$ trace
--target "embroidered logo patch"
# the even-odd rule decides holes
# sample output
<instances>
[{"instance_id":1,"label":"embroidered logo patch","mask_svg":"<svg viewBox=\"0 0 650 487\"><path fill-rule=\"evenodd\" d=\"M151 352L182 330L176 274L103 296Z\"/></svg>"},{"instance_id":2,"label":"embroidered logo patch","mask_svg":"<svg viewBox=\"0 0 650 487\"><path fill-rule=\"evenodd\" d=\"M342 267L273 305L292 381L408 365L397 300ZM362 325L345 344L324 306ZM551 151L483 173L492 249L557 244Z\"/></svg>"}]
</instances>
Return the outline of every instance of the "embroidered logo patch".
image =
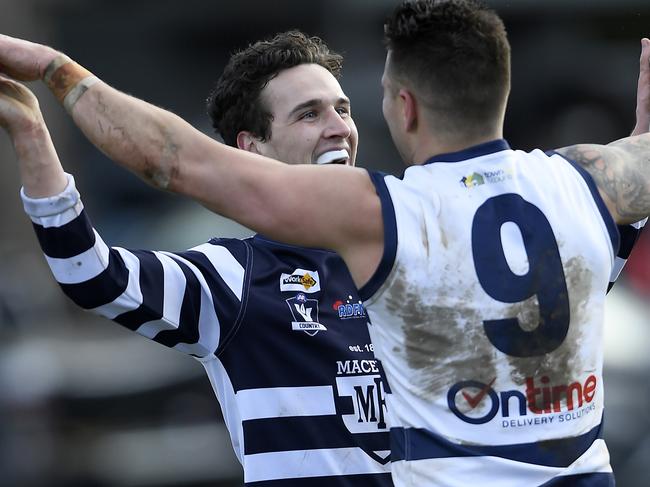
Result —
<instances>
[{"instance_id":1,"label":"embroidered logo patch","mask_svg":"<svg viewBox=\"0 0 650 487\"><path fill-rule=\"evenodd\" d=\"M318 300L307 298L302 292L295 296L286 300L293 318L292 325L292 330L297 331L303 331L311 336L315 335L320 331L327 331L326 327L318 322L319 317Z\"/></svg>"}]
</instances>

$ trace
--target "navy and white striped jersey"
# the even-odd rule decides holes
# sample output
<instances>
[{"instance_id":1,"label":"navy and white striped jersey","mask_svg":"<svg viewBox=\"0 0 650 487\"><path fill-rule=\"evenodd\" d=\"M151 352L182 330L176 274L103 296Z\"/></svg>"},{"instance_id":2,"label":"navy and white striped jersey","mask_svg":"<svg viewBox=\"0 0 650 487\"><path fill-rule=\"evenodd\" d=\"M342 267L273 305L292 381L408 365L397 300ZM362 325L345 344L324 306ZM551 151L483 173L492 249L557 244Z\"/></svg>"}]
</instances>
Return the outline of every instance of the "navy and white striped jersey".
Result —
<instances>
[{"instance_id":1,"label":"navy and white striped jersey","mask_svg":"<svg viewBox=\"0 0 650 487\"><path fill-rule=\"evenodd\" d=\"M368 334L367 316L346 266L336 254L328 251L304 249L275 243L259 236L243 240L217 239L184 252L158 252L108 247L92 227L70 176L68 188L55 198L31 199L23 195L24 203L53 274L63 290L77 305L107 317L156 342L196 357L204 367L220 402L235 452L243 466L246 485L261 486L390 486L389 441L385 417L386 391Z\"/></svg>"},{"instance_id":2,"label":"navy and white striped jersey","mask_svg":"<svg viewBox=\"0 0 650 487\"><path fill-rule=\"evenodd\" d=\"M372 339L391 386L388 411L391 436L393 481L399 486L453 486L614 485L601 427L604 407L602 381L604 301L619 246L619 232L588 173L556 153L514 151L501 139L456 153L437 156L420 166L408 167L402 179L371 173L382 203L386 241L383 259L371 281L360 292L370 314Z\"/></svg>"}]
</instances>

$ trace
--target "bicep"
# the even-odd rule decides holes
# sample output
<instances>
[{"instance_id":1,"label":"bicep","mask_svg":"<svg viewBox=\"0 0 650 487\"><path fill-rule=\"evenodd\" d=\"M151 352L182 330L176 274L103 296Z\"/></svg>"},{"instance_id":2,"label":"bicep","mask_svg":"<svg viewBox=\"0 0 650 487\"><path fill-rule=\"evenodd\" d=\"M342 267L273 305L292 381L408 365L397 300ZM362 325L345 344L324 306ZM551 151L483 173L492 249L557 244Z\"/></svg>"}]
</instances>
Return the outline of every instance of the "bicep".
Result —
<instances>
[{"instance_id":1,"label":"bicep","mask_svg":"<svg viewBox=\"0 0 650 487\"><path fill-rule=\"evenodd\" d=\"M332 249L342 256L358 286L365 284L376 268L383 250L383 224L380 199L366 170L341 166L305 166L289 168L290 181L285 181L281 196L269 197L273 214L265 217L266 228L262 230L275 239L303 246Z\"/></svg>"},{"instance_id":2,"label":"bicep","mask_svg":"<svg viewBox=\"0 0 650 487\"><path fill-rule=\"evenodd\" d=\"M380 200L366 170L336 165L324 166L302 165L289 165L209 140L192 148L194 154L189 161L181 160L170 186L172 191L193 197L211 210L278 241L301 246L324 248L336 251L345 259L357 283L364 278L375 259L368 256L378 254L383 248L383 225Z\"/></svg>"},{"instance_id":3,"label":"bicep","mask_svg":"<svg viewBox=\"0 0 650 487\"><path fill-rule=\"evenodd\" d=\"M647 163L647 155L650 151L644 153L642 148L638 144L636 138L627 138L606 146L585 144L572 146L557 150L557 152L580 165L590 174L597 186L601 196L617 224L626 224L636 222L646 217L650 212L650 167Z\"/></svg>"},{"instance_id":4,"label":"bicep","mask_svg":"<svg viewBox=\"0 0 650 487\"><path fill-rule=\"evenodd\" d=\"M367 172L361 169L339 166L289 165L263 157L214 143L202 164L194 165L183 164L171 190L194 197L211 210L236 221L253 230L283 242L304 246L329 248L340 252L356 241L371 238L381 233L381 211L379 199Z\"/></svg>"}]
</instances>

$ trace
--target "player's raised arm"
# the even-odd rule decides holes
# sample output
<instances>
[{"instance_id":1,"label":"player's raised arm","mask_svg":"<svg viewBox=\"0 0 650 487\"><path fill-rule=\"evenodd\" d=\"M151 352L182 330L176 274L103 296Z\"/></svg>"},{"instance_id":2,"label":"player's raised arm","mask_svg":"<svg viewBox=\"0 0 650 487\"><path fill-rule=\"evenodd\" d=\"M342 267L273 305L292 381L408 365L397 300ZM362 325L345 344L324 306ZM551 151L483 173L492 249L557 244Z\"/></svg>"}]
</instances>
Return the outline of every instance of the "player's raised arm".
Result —
<instances>
[{"instance_id":1,"label":"player's raised arm","mask_svg":"<svg viewBox=\"0 0 650 487\"><path fill-rule=\"evenodd\" d=\"M174 114L112 88L66 56L49 47L6 36L0 36L0 67L13 76L23 80L42 79L70 114L89 140L113 160L141 177L152 185L192 197L216 212L276 239L300 245L330 248L339 252L346 260L357 284L363 284L371 275L383 251L383 239L380 201L365 170L343 167L290 167L276 161L232 148L211 139Z\"/></svg>"},{"instance_id":2,"label":"player's raised arm","mask_svg":"<svg viewBox=\"0 0 650 487\"><path fill-rule=\"evenodd\" d=\"M636 96L636 123L631 135L640 135L650 131L650 40L645 38L641 40L642 48L639 63L639 73ZM647 218L640 221L626 225L619 225L619 231L621 239L619 249L615 261L615 265L611 275L608 291L610 290L619 276L639 238L641 232L647 222Z\"/></svg>"}]
</instances>

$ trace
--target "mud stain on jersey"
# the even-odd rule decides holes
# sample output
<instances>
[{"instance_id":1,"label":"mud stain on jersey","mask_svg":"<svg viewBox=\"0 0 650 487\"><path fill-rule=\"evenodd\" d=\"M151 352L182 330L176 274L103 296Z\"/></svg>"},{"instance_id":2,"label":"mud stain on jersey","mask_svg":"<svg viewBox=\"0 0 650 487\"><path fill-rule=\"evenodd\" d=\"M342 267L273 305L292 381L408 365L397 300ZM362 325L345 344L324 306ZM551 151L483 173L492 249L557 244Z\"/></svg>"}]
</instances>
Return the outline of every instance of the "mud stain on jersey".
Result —
<instances>
[{"instance_id":1,"label":"mud stain on jersey","mask_svg":"<svg viewBox=\"0 0 650 487\"><path fill-rule=\"evenodd\" d=\"M422 244L423 248L425 249L427 258L429 258L430 254L430 249L429 242L428 231L426 223L426 219L423 218L421 221L420 228Z\"/></svg>"},{"instance_id":2,"label":"mud stain on jersey","mask_svg":"<svg viewBox=\"0 0 650 487\"><path fill-rule=\"evenodd\" d=\"M529 332L534 331L539 325L540 321L539 304L536 296L533 296L525 301L514 304L508 307L508 312L504 313L504 318L517 318L522 329L523 330Z\"/></svg>"},{"instance_id":3,"label":"mud stain on jersey","mask_svg":"<svg viewBox=\"0 0 650 487\"><path fill-rule=\"evenodd\" d=\"M525 385L527 378L533 378L537 381L543 377L547 377L549 386L569 384L576 381L584 380L586 376L594 370L592 365L582 363L581 348L589 331L591 311L588 306L592 288L592 273L589 269L583 257L578 256L569 260L564 268L569 296L570 323L566 338L558 348L546 354L536 357L521 358L509 356L507 358L511 368L511 378L515 384ZM520 322L523 329L532 329L536 328L525 323L521 318L523 313L519 312ZM566 404L566 397L562 397L560 404ZM513 305L515 309L523 304ZM537 317L535 323L539 323L539 317ZM536 405L542 408L546 405Z\"/></svg>"},{"instance_id":4,"label":"mud stain on jersey","mask_svg":"<svg viewBox=\"0 0 650 487\"><path fill-rule=\"evenodd\" d=\"M440 304L450 302L450 298L444 292L444 287L433 293L424 292L411 284L405 271L400 269L386 297L386 306L393 316L400 320L404 337L404 349L402 353L413 373L411 381L417 388L417 394L426 397L440 394L458 381L471 379L489 382L496 376L496 368L494 362L496 350L486 338L482 326L476 326L482 322L476 310L467 305L472 303L473 293L469 291L462 302L455 301L446 307ZM436 302L427 302L423 300L422 295L433 295Z\"/></svg>"},{"instance_id":5,"label":"mud stain on jersey","mask_svg":"<svg viewBox=\"0 0 650 487\"><path fill-rule=\"evenodd\" d=\"M440 226L439 230L440 234L440 238L442 246L446 249L448 248L448 242L446 234L443 226Z\"/></svg>"}]
</instances>

